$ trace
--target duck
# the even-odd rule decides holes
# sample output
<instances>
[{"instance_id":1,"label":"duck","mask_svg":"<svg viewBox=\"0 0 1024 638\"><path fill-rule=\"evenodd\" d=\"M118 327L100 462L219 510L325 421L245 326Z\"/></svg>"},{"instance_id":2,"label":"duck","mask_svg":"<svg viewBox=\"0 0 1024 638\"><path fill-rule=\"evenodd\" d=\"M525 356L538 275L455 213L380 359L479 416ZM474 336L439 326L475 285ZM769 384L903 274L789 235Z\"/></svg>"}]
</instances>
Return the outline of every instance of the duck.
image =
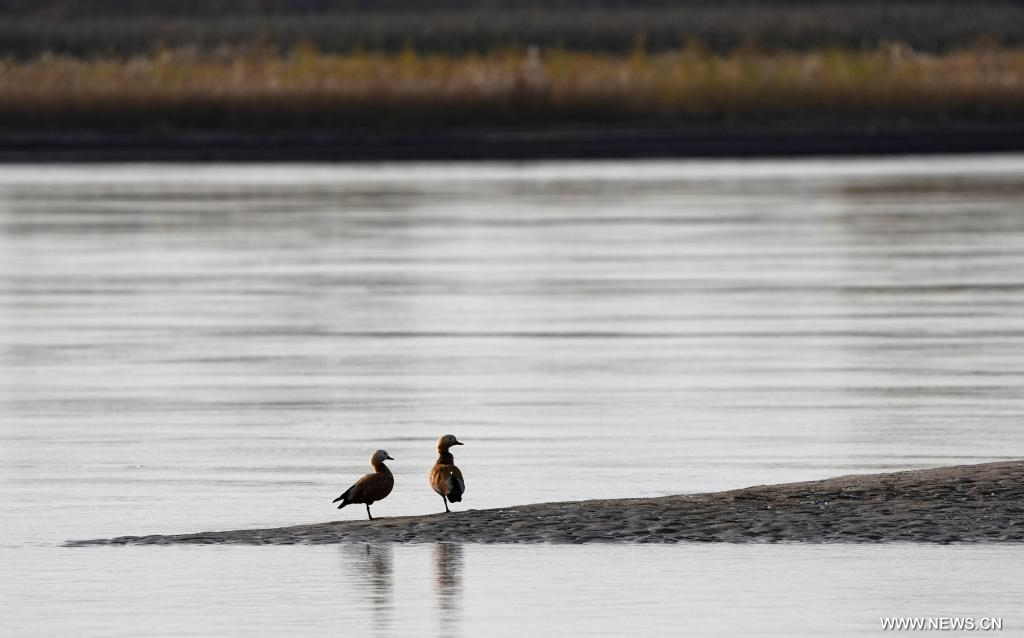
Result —
<instances>
[{"instance_id":1,"label":"duck","mask_svg":"<svg viewBox=\"0 0 1024 638\"><path fill-rule=\"evenodd\" d=\"M446 512L450 512L448 502L461 502L462 496L465 491L465 483L461 470L455 466L453 456L450 451L451 446L463 445L454 435L446 434L439 439L436 446L438 457L429 474L429 482L433 490L441 496L444 502Z\"/></svg>"},{"instance_id":2,"label":"duck","mask_svg":"<svg viewBox=\"0 0 1024 638\"><path fill-rule=\"evenodd\" d=\"M341 502L337 509L343 508L347 505L355 503L365 504L369 521L374 519L370 511L370 505L387 497L392 491L394 484L394 477L389 468L384 464L384 460L395 460L384 450L377 450L371 457L369 462L374 471L362 477L331 503Z\"/></svg>"}]
</instances>

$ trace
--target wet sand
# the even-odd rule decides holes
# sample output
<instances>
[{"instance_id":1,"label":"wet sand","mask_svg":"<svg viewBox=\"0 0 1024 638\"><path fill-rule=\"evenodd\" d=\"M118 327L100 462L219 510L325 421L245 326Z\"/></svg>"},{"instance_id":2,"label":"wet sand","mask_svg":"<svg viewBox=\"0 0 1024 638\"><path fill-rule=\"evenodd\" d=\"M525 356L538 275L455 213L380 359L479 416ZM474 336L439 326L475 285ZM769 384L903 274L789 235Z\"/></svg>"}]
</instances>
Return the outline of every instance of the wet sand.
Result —
<instances>
[{"instance_id":1,"label":"wet sand","mask_svg":"<svg viewBox=\"0 0 1024 638\"><path fill-rule=\"evenodd\" d=\"M174 535L135 536L68 542L67 546L201 544L317 544L363 542L557 543L798 542L909 542L932 543L980 542L1024 542L1024 460L869 475L852 475L816 481L752 487L716 493L650 498L564 502L361 521L332 522L273 529L254 529Z\"/></svg>"}]
</instances>

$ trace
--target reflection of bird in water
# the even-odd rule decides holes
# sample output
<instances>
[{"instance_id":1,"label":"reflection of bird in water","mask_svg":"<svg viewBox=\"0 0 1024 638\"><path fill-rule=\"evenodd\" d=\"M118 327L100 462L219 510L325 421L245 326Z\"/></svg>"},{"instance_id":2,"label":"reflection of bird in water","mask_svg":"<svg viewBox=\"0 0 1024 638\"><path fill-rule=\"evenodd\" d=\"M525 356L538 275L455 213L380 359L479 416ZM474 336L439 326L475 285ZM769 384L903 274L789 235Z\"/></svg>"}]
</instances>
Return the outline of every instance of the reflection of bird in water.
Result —
<instances>
[{"instance_id":1,"label":"reflection of bird in water","mask_svg":"<svg viewBox=\"0 0 1024 638\"><path fill-rule=\"evenodd\" d=\"M370 464L375 471L365 475L332 502L343 501L337 508L340 509L351 503L362 503L366 505L366 509L369 520L373 520L370 510L370 505L376 501L381 500L388 496L394 487L394 478L388 467L384 464L384 460L394 460L385 450L377 450L370 459Z\"/></svg>"},{"instance_id":2,"label":"reflection of bird in water","mask_svg":"<svg viewBox=\"0 0 1024 638\"><path fill-rule=\"evenodd\" d=\"M393 587L393 551L391 545L358 544L342 545L342 552L349 560L352 574L360 589L368 592L368 600L373 609L375 619L374 626L378 628L386 628L391 620L391 595Z\"/></svg>"},{"instance_id":3,"label":"reflection of bird in water","mask_svg":"<svg viewBox=\"0 0 1024 638\"><path fill-rule=\"evenodd\" d=\"M434 546L433 551L435 584L438 594L442 620L448 618L457 616L460 609L459 604L462 592L463 546L459 544L439 543Z\"/></svg>"},{"instance_id":4,"label":"reflection of bird in water","mask_svg":"<svg viewBox=\"0 0 1024 638\"><path fill-rule=\"evenodd\" d=\"M450 512L448 502L460 502L465 489L465 483L461 471L454 463L454 458L450 451L451 446L464 445L453 435L449 434L441 437L437 443L438 457L430 472L429 477L430 484L434 491L442 496L445 506L446 512Z\"/></svg>"}]
</instances>

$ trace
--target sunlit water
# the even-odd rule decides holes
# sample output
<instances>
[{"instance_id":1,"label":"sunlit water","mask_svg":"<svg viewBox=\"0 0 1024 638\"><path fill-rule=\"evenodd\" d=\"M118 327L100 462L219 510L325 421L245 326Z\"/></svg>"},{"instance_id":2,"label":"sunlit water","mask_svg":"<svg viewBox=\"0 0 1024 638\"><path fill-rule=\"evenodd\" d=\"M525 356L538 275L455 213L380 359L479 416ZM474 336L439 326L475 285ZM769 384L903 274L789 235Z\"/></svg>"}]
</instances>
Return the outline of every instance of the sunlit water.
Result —
<instances>
[{"instance_id":1,"label":"sunlit water","mask_svg":"<svg viewBox=\"0 0 1024 638\"><path fill-rule=\"evenodd\" d=\"M378 446L395 456L396 491L373 509L378 516L435 512L443 506L424 481L437 435L453 431L467 444L456 452L469 488L462 509L580 498L650 496L877 471L1018 458L1024 448L1024 157L837 161L331 167L310 166L4 167L0 177L0 633L15 635L544 634L875 634L882 615L1003 616L1007 631L1023 627L1021 550L1010 547L829 546L529 547L448 546L239 548L61 548L66 539L282 525L365 516L360 507L336 512L329 502L361 472Z\"/></svg>"}]
</instances>

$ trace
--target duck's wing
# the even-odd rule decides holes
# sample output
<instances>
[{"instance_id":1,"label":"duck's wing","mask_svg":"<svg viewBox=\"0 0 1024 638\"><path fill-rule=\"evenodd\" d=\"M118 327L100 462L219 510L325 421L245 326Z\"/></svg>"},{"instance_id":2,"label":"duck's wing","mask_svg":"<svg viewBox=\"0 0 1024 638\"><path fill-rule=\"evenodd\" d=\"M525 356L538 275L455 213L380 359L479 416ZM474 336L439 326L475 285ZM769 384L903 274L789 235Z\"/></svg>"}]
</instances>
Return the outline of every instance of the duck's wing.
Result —
<instances>
[{"instance_id":1,"label":"duck's wing","mask_svg":"<svg viewBox=\"0 0 1024 638\"><path fill-rule=\"evenodd\" d=\"M365 477L359 482L363 484L361 490L361 495L363 502L370 503L381 500L390 494L394 485L394 480L393 475L389 472L377 472L379 473L370 474Z\"/></svg>"},{"instance_id":2,"label":"duck's wing","mask_svg":"<svg viewBox=\"0 0 1024 638\"><path fill-rule=\"evenodd\" d=\"M460 502L465 489L465 482L461 471L458 467L453 465L450 469L446 482L447 494L447 498L453 502Z\"/></svg>"}]
</instances>

